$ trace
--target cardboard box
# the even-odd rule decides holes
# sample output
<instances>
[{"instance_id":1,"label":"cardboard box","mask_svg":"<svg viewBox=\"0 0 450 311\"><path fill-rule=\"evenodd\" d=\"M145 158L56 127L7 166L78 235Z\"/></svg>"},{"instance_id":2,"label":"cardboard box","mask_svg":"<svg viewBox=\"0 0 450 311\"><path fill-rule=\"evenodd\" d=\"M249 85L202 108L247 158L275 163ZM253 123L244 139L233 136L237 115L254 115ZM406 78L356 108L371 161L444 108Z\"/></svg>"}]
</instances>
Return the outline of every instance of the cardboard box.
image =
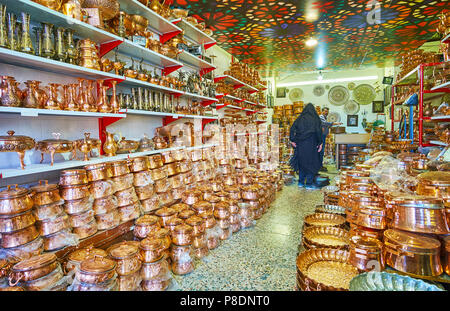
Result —
<instances>
[{"instance_id":1,"label":"cardboard box","mask_svg":"<svg viewBox=\"0 0 450 311\"><path fill-rule=\"evenodd\" d=\"M368 133L365 133L361 134L334 134L335 144L366 144L368 143L370 138L370 134Z\"/></svg>"}]
</instances>

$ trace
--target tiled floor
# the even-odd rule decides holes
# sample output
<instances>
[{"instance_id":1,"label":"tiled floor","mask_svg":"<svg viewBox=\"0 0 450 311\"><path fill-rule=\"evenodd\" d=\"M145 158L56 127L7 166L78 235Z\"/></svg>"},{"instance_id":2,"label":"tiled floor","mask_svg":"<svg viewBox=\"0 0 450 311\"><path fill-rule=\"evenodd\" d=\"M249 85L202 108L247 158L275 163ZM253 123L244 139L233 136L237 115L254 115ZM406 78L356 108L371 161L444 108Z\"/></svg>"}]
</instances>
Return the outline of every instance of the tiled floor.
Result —
<instances>
[{"instance_id":1,"label":"tiled floor","mask_svg":"<svg viewBox=\"0 0 450 311\"><path fill-rule=\"evenodd\" d=\"M309 191L299 188L295 185L285 186L283 190L277 194L277 198L268 211L257 223L253 228L241 230L214 250L210 251L209 255L197 263L196 268L193 272L185 276L174 276L172 290L203 291L211 290L226 291L234 290L277 291L289 291L295 288L296 269L295 262L301 238L301 231L304 216L314 212L315 206L323 201L322 191Z\"/></svg>"}]
</instances>

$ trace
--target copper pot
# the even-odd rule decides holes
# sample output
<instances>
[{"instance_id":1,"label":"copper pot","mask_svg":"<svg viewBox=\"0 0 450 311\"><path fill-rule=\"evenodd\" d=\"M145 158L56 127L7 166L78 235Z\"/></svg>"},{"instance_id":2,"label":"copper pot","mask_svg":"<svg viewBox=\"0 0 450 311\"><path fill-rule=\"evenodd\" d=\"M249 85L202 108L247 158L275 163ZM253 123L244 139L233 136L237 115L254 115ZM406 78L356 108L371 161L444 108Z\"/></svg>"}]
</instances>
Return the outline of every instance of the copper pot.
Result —
<instances>
[{"instance_id":1,"label":"copper pot","mask_svg":"<svg viewBox=\"0 0 450 311\"><path fill-rule=\"evenodd\" d=\"M140 201L145 200L151 198L155 193L153 184L147 184L149 185L138 187L140 186L135 187L135 190L138 197Z\"/></svg>"},{"instance_id":2,"label":"copper pot","mask_svg":"<svg viewBox=\"0 0 450 311\"><path fill-rule=\"evenodd\" d=\"M230 228L233 234L241 230L241 227L240 220L236 223L231 223Z\"/></svg>"},{"instance_id":3,"label":"copper pot","mask_svg":"<svg viewBox=\"0 0 450 311\"><path fill-rule=\"evenodd\" d=\"M172 233L172 243L179 246L183 246L192 244L193 232L193 228L190 226L186 224L182 224L175 227Z\"/></svg>"},{"instance_id":4,"label":"copper pot","mask_svg":"<svg viewBox=\"0 0 450 311\"><path fill-rule=\"evenodd\" d=\"M120 191L119 191L114 194L117 199L117 206L120 207L129 205L133 203L134 202L138 201L138 198L136 193L134 187L130 187L130 188Z\"/></svg>"},{"instance_id":5,"label":"copper pot","mask_svg":"<svg viewBox=\"0 0 450 311\"><path fill-rule=\"evenodd\" d=\"M88 181L90 182L107 179L111 177L112 177L113 173L110 165L106 163L101 163L99 164L94 164L86 166L85 167L87 175Z\"/></svg>"},{"instance_id":6,"label":"copper pot","mask_svg":"<svg viewBox=\"0 0 450 311\"><path fill-rule=\"evenodd\" d=\"M167 172L162 166L161 168L153 169L150 171L152 180L155 182L162 179L166 179L168 177L168 173Z\"/></svg>"},{"instance_id":7,"label":"copper pot","mask_svg":"<svg viewBox=\"0 0 450 311\"><path fill-rule=\"evenodd\" d=\"M183 161L187 158L186 151L182 149L179 150L171 151L171 155L175 161Z\"/></svg>"},{"instance_id":8,"label":"copper pot","mask_svg":"<svg viewBox=\"0 0 450 311\"><path fill-rule=\"evenodd\" d=\"M81 227L86 225L94 220L94 212L93 210L89 210L78 214L73 214L69 215L69 224L70 226L75 228L77 227Z\"/></svg>"},{"instance_id":9,"label":"copper pot","mask_svg":"<svg viewBox=\"0 0 450 311\"><path fill-rule=\"evenodd\" d=\"M366 272L371 271L374 269L380 269L384 270L385 266L384 259L382 253L383 244L377 239L366 237L356 236L351 237L350 241L349 254L349 262L360 270ZM378 268L374 263L374 261L378 263Z\"/></svg>"},{"instance_id":10,"label":"copper pot","mask_svg":"<svg viewBox=\"0 0 450 311\"><path fill-rule=\"evenodd\" d=\"M199 213L198 216L200 217L205 221L205 225L206 229L208 229L213 228L216 224L217 222L215 218L214 217L213 212L212 210L208 210L210 211Z\"/></svg>"},{"instance_id":11,"label":"copper pot","mask_svg":"<svg viewBox=\"0 0 450 311\"><path fill-rule=\"evenodd\" d=\"M251 178L245 174L239 174L236 179L237 179L237 183L241 185L247 185L251 184Z\"/></svg>"},{"instance_id":12,"label":"copper pot","mask_svg":"<svg viewBox=\"0 0 450 311\"><path fill-rule=\"evenodd\" d=\"M88 247L80 249L74 251L69 254L68 258L63 267L65 274L69 273L68 272L79 268L82 261L93 258L96 256L105 257L107 257L107 252L101 249L95 248L91 246Z\"/></svg>"},{"instance_id":13,"label":"copper pot","mask_svg":"<svg viewBox=\"0 0 450 311\"><path fill-rule=\"evenodd\" d=\"M141 187L146 186L152 183L153 182L150 171L141 171L133 174L134 176L134 181L133 185L136 187Z\"/></svg>"},{"instance_id":14,"label":"copper pot","mask_svg":"<svg viewBox=\"0 0 450 311\"><path fill-rule=\"evenodd\" d=\"M192 205L198 202L199 201L199 197L198 196L195 192L191 191L187 191L183 194L182 198L182 202L189 205Z\"/></svg>"},{"instance_id":15,"label":"copper pot","mask_svg":"<svg viewBox=\"0 0 450 311\"><path fill-rule=\"evenodd\" d=\"M187 173L182 174L184 178L184 181L186 185L190 185L194 183L195 182L195 178L193 174L191 172L187 172Z\"/></svg>"},{"instance_id":16,"label":"copper pot","mask_svg":"<svg viewBox=\"0 0 450 311\"><path fill-rule=\"evenodd\" d=\"M182 187L183 185L184 187L184 180L182 175L175 175L175 176L169 177L168 180L169 183L173 189ZM171 176L170 173L168 174Z\"/></svg>"},{"instance_id":17,"label":"copper pot","mask_svg":"<svg viewBox=\"0 0 450 311\"><path fill-rule=\"evenodd\" d=\"M114 182L110 180L98 180L100 181L90 182L91 192L94 199L97 199L110 196L114 194L115 190L114 186Z\"/></svg>"},{"instance_id":18,"label":"copper pot","mask_svg":"<svg viewBox=\"0 0 450 311\"><path fill-rule=\"evenodd\" d=\"M144 200L141 201L142 210L144 214L146 213L150 213L160 208L160 204L159 197L155 195L148 199Z\"/></svg>"},{"instance_id":19,"label":"copper pot","mask_svg":"<svg viewBox=\"0 0 450 311\"><path fill-rule=\"evenodd\" d=\"M161 157L164 165L165 164L171 163L175 161L176 161L172 155L173 154L169 151L161 153Z\"/></svg>"},{"instance_id":20,"label":"copper pot","mask_svg":"<svg viewBox=\"0 0 450 311\"><path fill-rule=\"evenodd\" d=\"M214 217L217 219L227 219L230 217L229 204L225 202L222 201L222 202L217 203L214 208Z\"/></svg>"},{"instance_id":21,"label":"copper pot","mask_svg":"<svg viewBox=\"0 0 450 311\"><path fill-rule=\"evenodd\" d=\"M423 173L418 175L417 178L419 182L416 190L417 194L422 195L438 197L450 197L450 172L440 171L434 171L430 172Z\"/></svg>"},{"instance_id":22,"label":"copper pot","mask_svg":"<svg viewBox=\"0 0 450 311\"><path fill-rule=\"evenodd\" d=\"M55 218L53 219L47 219L43 221L38 221L37 224L38 231L40 235L46 236L70 227L69 221L69 217L64 213L62 213Z\"/></svg>"},{"instance_id":23,"label":"copper pot","mask_svg":"<svg viewBox=\"0 0 450 311\"><path fill-rule=\"evenodd\" d=\"M48 180L40 180L38 185L30 188L30 189L33 193L33 201L35 206L40 206L45 205L52 204L61 200L61 198L59 194L58 185L54 184L48 184Z\"/></svg>"},{"instance_id":24,"label":"copper pot","mask_svg":"<svg viewBox=\"0 0 450 311\"><path fill-rule=\"evenodd\" d=\"M141 262L139 258L139 249L136 245L129 243L125 242L121 242L113 245L107 249L108 254L110 258L116 261L116 271L118 275L123 276L132 274L139 270L141 266Z\"/></svg>"},{"instance_id":25,"label":"copper pot","mask_svg":"<svg viewBox=\"0 0 450 311\"><path fill-rule=\"evenodd\" d=\"M113 195L110 195L105 197L94 200L92 207L93 210L95 215L100 215L111 212L111 211L115 210L118 206L117 198ZM77 213L69 213L72 214L79 214Z\"/></svg>"},{"instance_id":26,"label":"copper pot","mask_svg":"<svg viewBox=\"0 0 450 311\"><path fill-rule=\"evenodd\" d=\"M186 160L178 163L180 172L183 173L184 173L188 172L192 170L192 162L190 160Z\"/></svg>"},{"instance_id":27,"label":"copper pot","mask_svg":"<svg viewBox=\"0 0 450 311\"><path fill-rule=\"evenodd\" d=\"M384 208L375 206L360 206L356 214L355 224L369 228L376 229L385 229L387 226L386 215L386 211Z\"/></svg>"},{"instance_id":28,"label":"copper pot","mask_svg":"<svg viewBox=\"0 0 450 311\"><path fill-rule=\"evenodd\" d=\"M219 239L222 240L226 240L230 238L232 234L232 232L230 228L228 227L229 228L221 229L221 231L219 235Z\"/></svg>"},{"instance_id":29,"label":"copper pot","mask_svg":"<svg viewBox=\"0 0 450 311\"><path fill-rule=\"evenodd\" d=\"M201 161L203 158L202 154L202 150L200 149L193 149L195 150L191 150L191 161L194 162Z\"/></svg>"},{"instance_id":30,"label":"copper pot","mask_svg":"<svg viewBox=\"0 0 450 311\"><path fill-rule=\"evenodd\" d=\"M58 283L64 276L63 272L59 263L57 268L48 274L38 279L29 281L20 282L19 285L23 288L28 291L43 291L47 290L54 291L63 291L67 288L67 284L57 285Z\"/></svg>"},{"instance_id":31,"label":"copper pot","mask_svg":"<svg viewBox=\"0 0 450 311\"><path fill-rule=\"evenodd\" d=\"M125 175L130 173L130 169L129 168L128 163L126 160L122 160L120 161L110 162L109 164L111 169L112 175L112 177L115 177Z\"/></svg>"},{"instance_id":32,"label":"copper pot","mask_svg":"<svg viewBox=\"0 0 450 311\"><path fill-rule=\"evenodd\" d=\"M197 201L196 203L192 205L193 209L194 209L198 212L196 213L202 213L207 211L212 210L212 204L206 201Z\"/></svg>"},{"instance_id":33,"label":"copper pot","mask_svg":"<svg viewBox=\"0 0 450 311\"><path fill-rule=\"evenodd\" d=\"M88 210L92 208L92 206L93 202L91 197L88 196L83 198L75 200L68 200L64 202L64 209L67 214L77 214Z\"/></svg>"},{"instance_id":34,"label":"copper pot","mask_svg":"<svg viewBox=\"0 0 450 311\"><path fill-rule=\"evenodd\" d=\"M141 273L141 277L144 281L149 280L149 281L160 278L164 279L169 277L170 273L169 265L165 256L162 256L159 260L152 262L143 262L142 264Z\"/></svg>"},{"instance_id":35,"label":"copper pot","mask_svg":"<svg viewBox=\"0 0 450 311\"><path fill-rule=\"evenodd\" d=\"M76 227L73 228L73 233L80 239L84 239L93 235L98 232L97 224L94 218L91 222L82 226Z\"/></svg>"},{"instance_id":36,"label":"copper pot","mask_svg":"<svg viewBox=\"0 0 450 311\"><path fill-rule=\"evenodd\" d=\"M182 212L183 210L190 209L189 205L188 205L184 203L178 203L171 206L171 208L172 208L178 213Z\"/></svg>"},{"instance_id":37,"label":"copper pot","mask_svg":"<svg viewBox=\"0 0 450 311\"><path fill-rule=\"evenodd\" d=\"M28 227L34 224L35 222L35 218L31 210L12 216L0 216L0 233L8 233L20 230Z\"/></svg>"},{"instance_id":38,"label":"copper pot","mask_svg":"<svg viewBox=\"0 0 450 311\"><path fill-rule=\"evenodd\" d=\"M66 186L83 185L88 183L87 173L86 170L82 169L74 169L70 170L65 170L61 171L60 175L59 184L61 186Z\"/></svg>"},{"instance_id":39,"label":"copper pot","mask_svg":"<svg viewBox=\"0 0 450 311\"><path fill-rule=\"evenodd\" d=\"M169 207L164 207L160 209L158 209L155 213L155 215L159 217L159 221L161 226L163 227L165 226L167 221L172 218L176 218L176 216L177 212L173 209Z\"/></svg>"},{"instance_id":40,"label":"copper pot","mask_svg":"<svg viewBox=\"0 0 450 311\"><path fill-rule=\"evenodd\" d=\"M188 209L184 209L184 210L178 213L178 217L184 221L193 216L196 215L196 212L193 210L189 208Z\"/></svg>"},{"instance_id":41,"label":"copper pot","mask_svg":"<svg viewBox=\"0 0 450 311\"><path fill-rule=\"evenodd\" d=\"M60 194L62 198L63 199L67 201L82 199L90 196L90 188L89 184L80 184L82 185L64 186L60 186Z\"/></svg>"},{"instance_id":42,"label":"copper pot","mask_svg":"<svg viewBox=\"0 0 450 311\"><path fill-rule=\"evenodd\" d=\"M103 257L99 256L94 256L94 258L90 258L82 261L80 264L80 268L76 270L75 276L78 281L82 283L95 284L105 283L113 278L116 274L115 270L117 265L115 261L108 258Z\"/></svg>"},{"instance_id":43,"label":"copper pot","mask_svg":"<svg viewBox=\"0 0 450 311\"><path fill-rule=\"evenodd\" d=\"M386 264L399 271L417 276L435 276L440 275L443 271L441 264L439 253L441 246L439 240L433 238L427 237L412 233L392 229L384 230L384 244L383 253L385 258Z\"/></svg>"},{"instance_id":44,"label":"copper pot","mask_svg":"<svg viewBox=\"0 0 450 311\"><path fill-rule=\"evenodd\" d=\"M141 206L138 200L135 202L126 206L119 207L118 210L120 216L121 222L122 223L129 221L133 219L137 219L141 214Z\"/></svg>"},{"instance_id":45,"label":"copper pot","mask_svg":"<svg viewBox=\"0 0 450 311\"><path fill-rule=\"evenodd\" d=\"M14 185L14 189L11 185L8 185L6 190L0 191L0 215L12 215L21 213L29 210L33 207L32 192L25 188L19 188L18 185Z\"/></svg>"},{"instance_id":46,"label":"copper pot","mask_svg":"<svg viewBox=\"0 0 450 311\"><path fill-rule=\"evenodd\" d=\"M204 233L202 234L200 234L193 237L192 246L194 249L206 247L207 249L207 241L206 234ZM205 231L206 233L206 228Z\"/></svg>"},{"instance_id":47,"label":"copper pot","mask_svg":"<svg viewBox=\"0 0 450 311\"><path fill-rule=\"evenodd\" d=\"M56 216L62 214L60 213L64 212L63 205L62 201L51 204L41 206L33 208L33 213L35 220L43 220L51 218L55 218Z\"/></svg>"},{"instance_id":48,"label":"copper pot","mask_svg":"<svg viewBox=\"0 0 450 311\"><path fill-rule=\"evenodd\" d=\"M204 234L206 229L206 224L204 220L197 216L193 215L187 219L186 219L185 223L193 228L193 236L195 237Z\"/></svg>"},{"instance_id":49,"label":"copper pot","mask_svg":"<svg viewBox=\"0 0 450 311\"><path fill-rule=\"evenodd\" d=\"M243 199L248 200L257 200L259 196L258 191L259 189L253 185L249 185L251 186L242 186L241 195Z\"/></svg>"},{"instance_id":50,"label":"copper pot","mask_svg":"<svg viewBox=\"0 0 450 311\"><path fill-rule=\"evenodd\" d=\"M229 220L229 221L231 225L234 224L238 224L240 222L240 218L239 214L231 214Z\"/></svg>"},{"instance_id":51,"label":"copper pot","mask_svg":"<svg viewBox=\"0 0 450 311\"><path fill-rule=\"evenodd\" d=\"M167 192L166 192L158 194L158 198L159 196L161 206L169 206L173 204L174 203L174 199L171 191Z\"/></svg>"},{"instance_id":52,"label":"copper pot","mask_svg":"<svg viewBox=\"0 0 450 311\"><path fill-rule=\"evenodd\" d=\"M149 156L148 155L149 167L152 170L159 168L160 168L164 165L162 161L162 158L160 154L158 154Z\"/></svg>"},{"instance_id":53,"label":"copper pot","mask_svg":"<svg viewBox=\"0 0 450 311\"><path fill-rule=\"evenodd\" d=\"M139 257L142 262L146 263L150 263L158 261L163 257L162 251L163 249L163 243L161 239L153 239L145 238L140 242L139 251Z\"/></svg>"},{"instance_id":54,"label":"copper pot","mask_svg":"<svg viewBox=\"0 0 450 311\"><path fill-rule=\"evenodd\" d=\"M149 169L149 160L147 156L141 156L143 157L139 157L131 158L128 162L130 171L135 173L136 172L145 171Z\"/></svg>"},{"instance_id":55,"label":"copper pot","mask_svg":"<svg viewBox=\"0 0 450 311\"><path fill-rule=\"evenodd\" d=\"M111 211L103 214L99 214L95 216L95 220L97 224L97 229L100 230L108 230L114 228L120 224L120 216L117 208L116 208Z\"/></svg>"},{"instance_id":56,"label":"copper pot","mask_svg":"<svg viewBox=\"0 0 450 311\"><path fill-rule=\"evenodd\" d=\"M62 153L71 152L74 148L74 144L72 141L60 139L60 133L54 133L55 139L49 139L37 142L34 149L41 151L41 164L44 158L44 153L50 153L51 157L51 165L55 164L54 163L54 155L57 153Z\"/></svg>"},{"instance_id":57,"label":"copper pot","mask_svg":"<svg viewBox=\"0 0 450 311\"><path fill-rule=\"evenodd\" d=\"M173 233L175 227L179 225L184 223L183 220L177 217L173 217L175 218L171 218L166 221L165 228L167 228Z\"/></svg>"},{"instance_id":58,"label":"copper pot","mask_svg":"<svg viewBox=\"0 0 450 311\"><path fill-rule=\"evenodd\" d=\"M162 279L158 278L156 279L148 280L144 280L141 282L141 286L143 291L163 291L167 289L170 285L172 279L168 279L164 278Z\"/></svg>"},{"instance_id":59,"label":"copper pot","mask_svg":"<svg viewBox=\"0 0 450 311\"><path fill-rule=\"evenodd\" d=\"M16 264L11 268L11 272L9 276L9 282L10 286L15 286L19 282L25 282L35 280L47 275L54 271L59 265L56 255L49 253L40 255L24 260Z\"/></svg>"},{"instance_id":60,"label":"copper pot","mask_svg":"<svg viewBox=\"0 0 450 311\"><path fill-rule=\"evenodd\" d=\"M158 217L151 215L144 215L136 220L135 223L134 231L134 236L135 236L141 239L145 239L148 235L154 232L160 228L160 223L159 225Z\"/></svg>"},{"instance_id":61,"label":"copper pot","mask_svg":"<svg viewBox=\"0 0 450 311\"><path fill-rule=\"evenodd\" d=\"M70 233L71 229L65 229L58 232L43 237L44 245L44 251L54 251L62 248L70 244L73 240ZM69 238L70 236L70 240L69 242Z\"/></svg>"},{"instance_id":62,"label":"copper pot","mask_svg":"<svg viewBox=\"0 0 450 311\"><path fill-rule=\"evenodd\" d=\"M130 174L126 174L121 176L112 177L111 180L112 180L114 184L114 188L115 192L120 191L122 191L131 187L133 187L134 181L134 176L131 172Z\"/></svg>"},{"instance_id":63,"label":"copper pot","mask_svg":"<svg viewBox=\"0 0 450 311\"><path fill-rule=\"evenodd\" d=\"M30 242L36 239L39 235L39 233L34 225L32 225L28 227L14 232L6 233L2 233L1 246L1 247L6 248L11 248L19 246Z\"/></svg>"},{"instance_id":64,"label":"copper pot","mask_svg":"<svg viewBox=\"0 0 450 311\"><path fill-rule=\"evenodd\" d=\"M170 250L170 257L172 261L184 262L188 262L192 260L192 250L191 245L176 245L172 244Z\"/></svg>"},{"instance_id":65,"label":"copper pot","mask_svg":"<svg viewBox=\"0 0 450 311\"><path fill-rule=\"evenodd\" d=\"M230 227L230 223L229 218L224 218L226 219L217 219L217 223L220 228L223 229L228 229Z\"/></svg>"}]
</instances>

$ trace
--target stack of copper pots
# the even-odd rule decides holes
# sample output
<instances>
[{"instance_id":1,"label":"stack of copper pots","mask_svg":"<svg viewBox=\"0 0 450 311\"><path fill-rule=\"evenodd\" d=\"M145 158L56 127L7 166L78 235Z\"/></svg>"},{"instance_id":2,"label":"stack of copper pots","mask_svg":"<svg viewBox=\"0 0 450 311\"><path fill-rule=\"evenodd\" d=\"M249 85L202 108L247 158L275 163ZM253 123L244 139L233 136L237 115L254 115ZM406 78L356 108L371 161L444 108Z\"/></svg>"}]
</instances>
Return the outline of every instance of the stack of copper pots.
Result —
<instances>
[{"instance_id":1,"label":"stack of copper pots","mask_svg":"<svg viewBox=\"0 0 450 311\"><path fill-rule=\"evenodd\" d=\"M136 290L139 286L141 282L141 275L140 271L142 264L140 257L139 250L139 242L125 241L113 245L107 249L108 255L110 258L116 262L115 270L118 275L118 287L119 291L132 291Z\"/></svg>"},{"instance_id":2,"label":"stack of copper pots","mask_svg":"<svg viewBox=\"0 0 450 311\"><path fill-rule=\"evenodd\" d=\"M258 185L253 184L249 185L242 185L241 188L242 203L247 203L253 211L253 219L257 220L261 218L262 216L263 207L260 200L261 189Z\"/></svg>"},{"instance_id":3,"label":"stack of copper pots","mask_svg":"<svg viewBox=\"0 0 450 311\"><path fill-rule=\"evenodd\" d=\"M121 220L118 208L117 199L114 195L116 191L116 186L119 185L119 190L122 186L120 182L117 183L112 180L112 170L108 163L104 163L100 164L95 164L86 166L87 178L90 183L94 199L92 208L96 219L98 230L106 230L111 229L119 225Z\"/></svg>"},{"instance_id":4,"label":"stack of copper pots","mask_svg":"<svg viewBox=\"0 0 450 311\"><path fill-rule=\"evenodd\" d=\"M154 240L159 238L162 242L162 248L161 252L166 258L169 263L170 264L172 260L170 256L171 252L171 247L172 243L171 232L169 228L160 228L153 233L148 236L148 238Z\"/></svg>"},{"instance_id":5,"label":"stack of copper pots","mask_svg":"<svg viewBox=\"0 0 450 311\"><path fill-rule=\"evenodd\" d=\"M115 261L106 257L99 256L95 256L84 260L75 268L75 278L71 286L71 291L118 291L118 285L116 269L117 265Z\"/></svg>"},{"instance_id":6,"label":"stack of copper pots","mask_svg":"<svg viewBox=\"0 0 450 311\"><path fill-rule=\"evenodd\" d=\"M161 228L158 217L153 215L145 215L136 219L134 228L133 233L136 238L141 240L146 238L150 235L154 234L155 232Z\"/></svg>"},{"instance_id":7,"label":"stack of copper pots","mask_svg":"<svg viewBox=\"0 0 450 311\"><path fill-rule=\"evenodd\" d=\"M57 256L52 253L45 253L47 254L38 255L22 261L14 265L11 269L9 277L9 285L14 286L18 285L28 291L64 291L69 284L64 279L64 275L60 264L57 260Z\"/></svg>"},{"instance_id":8,"label":"stack of copper pots","mask_svg":"<svg viewBox=\"0 0 450 311\"><path fill-rule=\"evenodd\" d=\"M219 246L220 242L217 230L217 222L214 216L213 209L213 204L207 201L198 201L192 206L195 211L200 218L204 221L205 225L205 231L204 236L200 235L194 238L193 244L195 248L202 248L202 243L203 237L206 241L206 245L209 250L214 249ZM213 200L218 197L210 196Z\"/></svg>"},{"instance_id":9,"label":"stack of copper pots","mask_svg":"<svg viewBox=\"0 0 450 311\"><path fill-rule=\"evenodd\" d=\"M154 162L151 167L156 167L151 170L151 175L154 182L154 188L159 200L160 207L163 206L168 206L172 204L174 200L172 194L171 189L172 189L168 179L168 169L167 164L174 162L173 158L171 156L170 152L167 152L163 155L154 155L149 158L150 163ZM166 163L166 165L163 164Z\"/></svg>"},{"instance_id":10,"label":"stack of copper pots","mask_svg":"<svg viewBox=\"0 0 450 311\"><path fill-rule=\"evenodd\" d=\"M69 216L67 222L73 229L73 233L77 235L79 239L83 239L93 235L97 232L97 224L94 216L92 195L93 196L92 188L88 182L87 171L83 169L75 169L71 170L65 170L61 172L59 181L61 198L65 200L65 210ZM112 195L112 183L106 185L101 185L101 188L108 188ZM99 192L96 186L96 196L103 191L101 189ZM61 218L60 223L63 223L64 215Z\"/></svg>"},{"instance_id":11,"label":"stack of copper pots","mask_svg":"<svg viewBox=\"0 0 450 311\"><path fill-rule=\"evenodd\" d=\"M35 223L36 219L32 211L33 205L32 192L28 189L20 188L16 185L13 187L9 185L7 189L0 192L0 231L2 238L0 243L6 254L7 259L11 261L17 258L26 259L32 256L41 254L43 250L42 240L39 236L39 232L36 228Z\"/></svg>"},{"instance_id":12,"label":"stack of copper pots","mask_svg":"<svg viewBox=\"0 0 450 311\"><path fill-rule=\"evenodd\" d=\"M171 156L175 161L166 165L168 174L168 179L171 189L171 194L174 201L181 199L182 195L186 191L185 176L184 174L191 172L191 164L190 160L187 155L185 150L177 150L171 152Z\"/></svg>"},{"instance_id":13,"label":"stack of copper pots","mask_svg":"<svg viewBox=\"0 0 450 311\"><path fill-rule=\"evenodd\" d=\"M172 265L171 265L173 273L179 275L184 275L194 271L193 252L192 246L194 234L194 228L184 223L176 226L173 230L172 234L171 257Z\"/></svg>"},{"instance_id":14,"label":"stack of copper pots","mask_svg":"<svg viewBox=\"0 0 450 311\"><path fill-rule=\"evenodd\" d=\"M157 204L157 199L155 195L154 187L149 165L149 157L143 156L129 159L128 162L131 173L133 173L133 183L137 197L141 204L143 214L148 214L159 208L159 204Z\"/></svg>"},{"instance_id":15,"label":"stack of copper pots","mask_svg":"<svg viewBox=\"0 0 450 311\"><path fill-rule=\"evenodd\" d=\"M142 290L147 291L161 291L165 290L170 286L172 277L170 271L167 255L163 252L165 243L162 239L154 238L145 238L140 242L139 249L140 258L142 262L142 265L140 273L142 281L141 286Z\"/></svg>"},{"instance_id":16,"label":"stack of copper pots","mask_svg":"<svg viewBox=\"0 0 450 311\"><path fill-rule=\"evenodd\" d=\"M93 258L97 256L102 257L107 257L108 255L106 251L102 249L95 248L94 249L92 245L87 247L76 250L69 254L69 255L63 266L63 270L65 274L70 274L72 270L74 273L78 267L79 268L82 261Z\"/></svg>"},{"instance_id":17,"label":"stack of copper pots","mask_svg":"<svg viewBox=\"0 0 450 311\"><path fill-rule=\"evenodd\" d=\"M138 197L135 190L134 185L134 175L130 171L127 160L120 161L112 162L110 164L112 175L112 179L114 183L114 195L117 200L118 211L120 218L120 223L124 223L131 220L136 219L141 215L141 205Z\"/></svg>"},{"instance_id":18,"label":"stack of copper pots","mask_svg":"<svg viewBox=\"0 0 450 311\"><path fill-rule=\"evenodd\" d=\"M231 199L228 201L229 205L230 216L229 220L230 224L230 228L233 234L238 232L241 228L241 222L240 224L241 219L240 214L240 209L238 204L238 200Z\"/></svg>"},{"instance_id":19,"label":"stack of copper pots","mask_svg":"<svg viewBox=\"0 0 450 311\"><path fill-rule=\"evenodd\" d=\"M213 208L213 214L217 222L217 226L218 226L217 230L219 231L219 239L221 240L225 240L231 237L232 233L230 219L231 214L230 212L229 203L226 201L219 201L221 202L216 203Z\"/></svg>"},{"instance_id":20,"label":"stack of copper pots","mask_svg":"<svg viewBox=\"0 0 450 311\"><path fill-rule=\"evenodd\" d=\"M193 228L193 232L192 245L194 254L196 258L200 259L208 255L209 251L207 243L206 232L206 220L196 215L193 215L185 220L185 223Z\"/></svg>"}]
</instances>

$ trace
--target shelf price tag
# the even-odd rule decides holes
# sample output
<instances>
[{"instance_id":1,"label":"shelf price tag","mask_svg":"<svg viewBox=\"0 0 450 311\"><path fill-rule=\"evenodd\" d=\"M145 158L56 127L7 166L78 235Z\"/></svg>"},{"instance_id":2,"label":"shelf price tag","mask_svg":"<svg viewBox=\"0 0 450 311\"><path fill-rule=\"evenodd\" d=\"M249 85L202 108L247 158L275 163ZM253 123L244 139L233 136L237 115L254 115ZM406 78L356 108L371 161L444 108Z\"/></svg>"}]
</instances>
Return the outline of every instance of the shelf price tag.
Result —
<instances>
[{"instance_id":1,"label":"shelf price tag","mask_svg":"<svg viewBox=\"0 0 450 311\"><path fill-rule=\"evenodd\" d=\"M38 117L38 111L34 109L23 109L25 110L21 110L21 116L30 117Z\"/></svg>"}]
</instances>

